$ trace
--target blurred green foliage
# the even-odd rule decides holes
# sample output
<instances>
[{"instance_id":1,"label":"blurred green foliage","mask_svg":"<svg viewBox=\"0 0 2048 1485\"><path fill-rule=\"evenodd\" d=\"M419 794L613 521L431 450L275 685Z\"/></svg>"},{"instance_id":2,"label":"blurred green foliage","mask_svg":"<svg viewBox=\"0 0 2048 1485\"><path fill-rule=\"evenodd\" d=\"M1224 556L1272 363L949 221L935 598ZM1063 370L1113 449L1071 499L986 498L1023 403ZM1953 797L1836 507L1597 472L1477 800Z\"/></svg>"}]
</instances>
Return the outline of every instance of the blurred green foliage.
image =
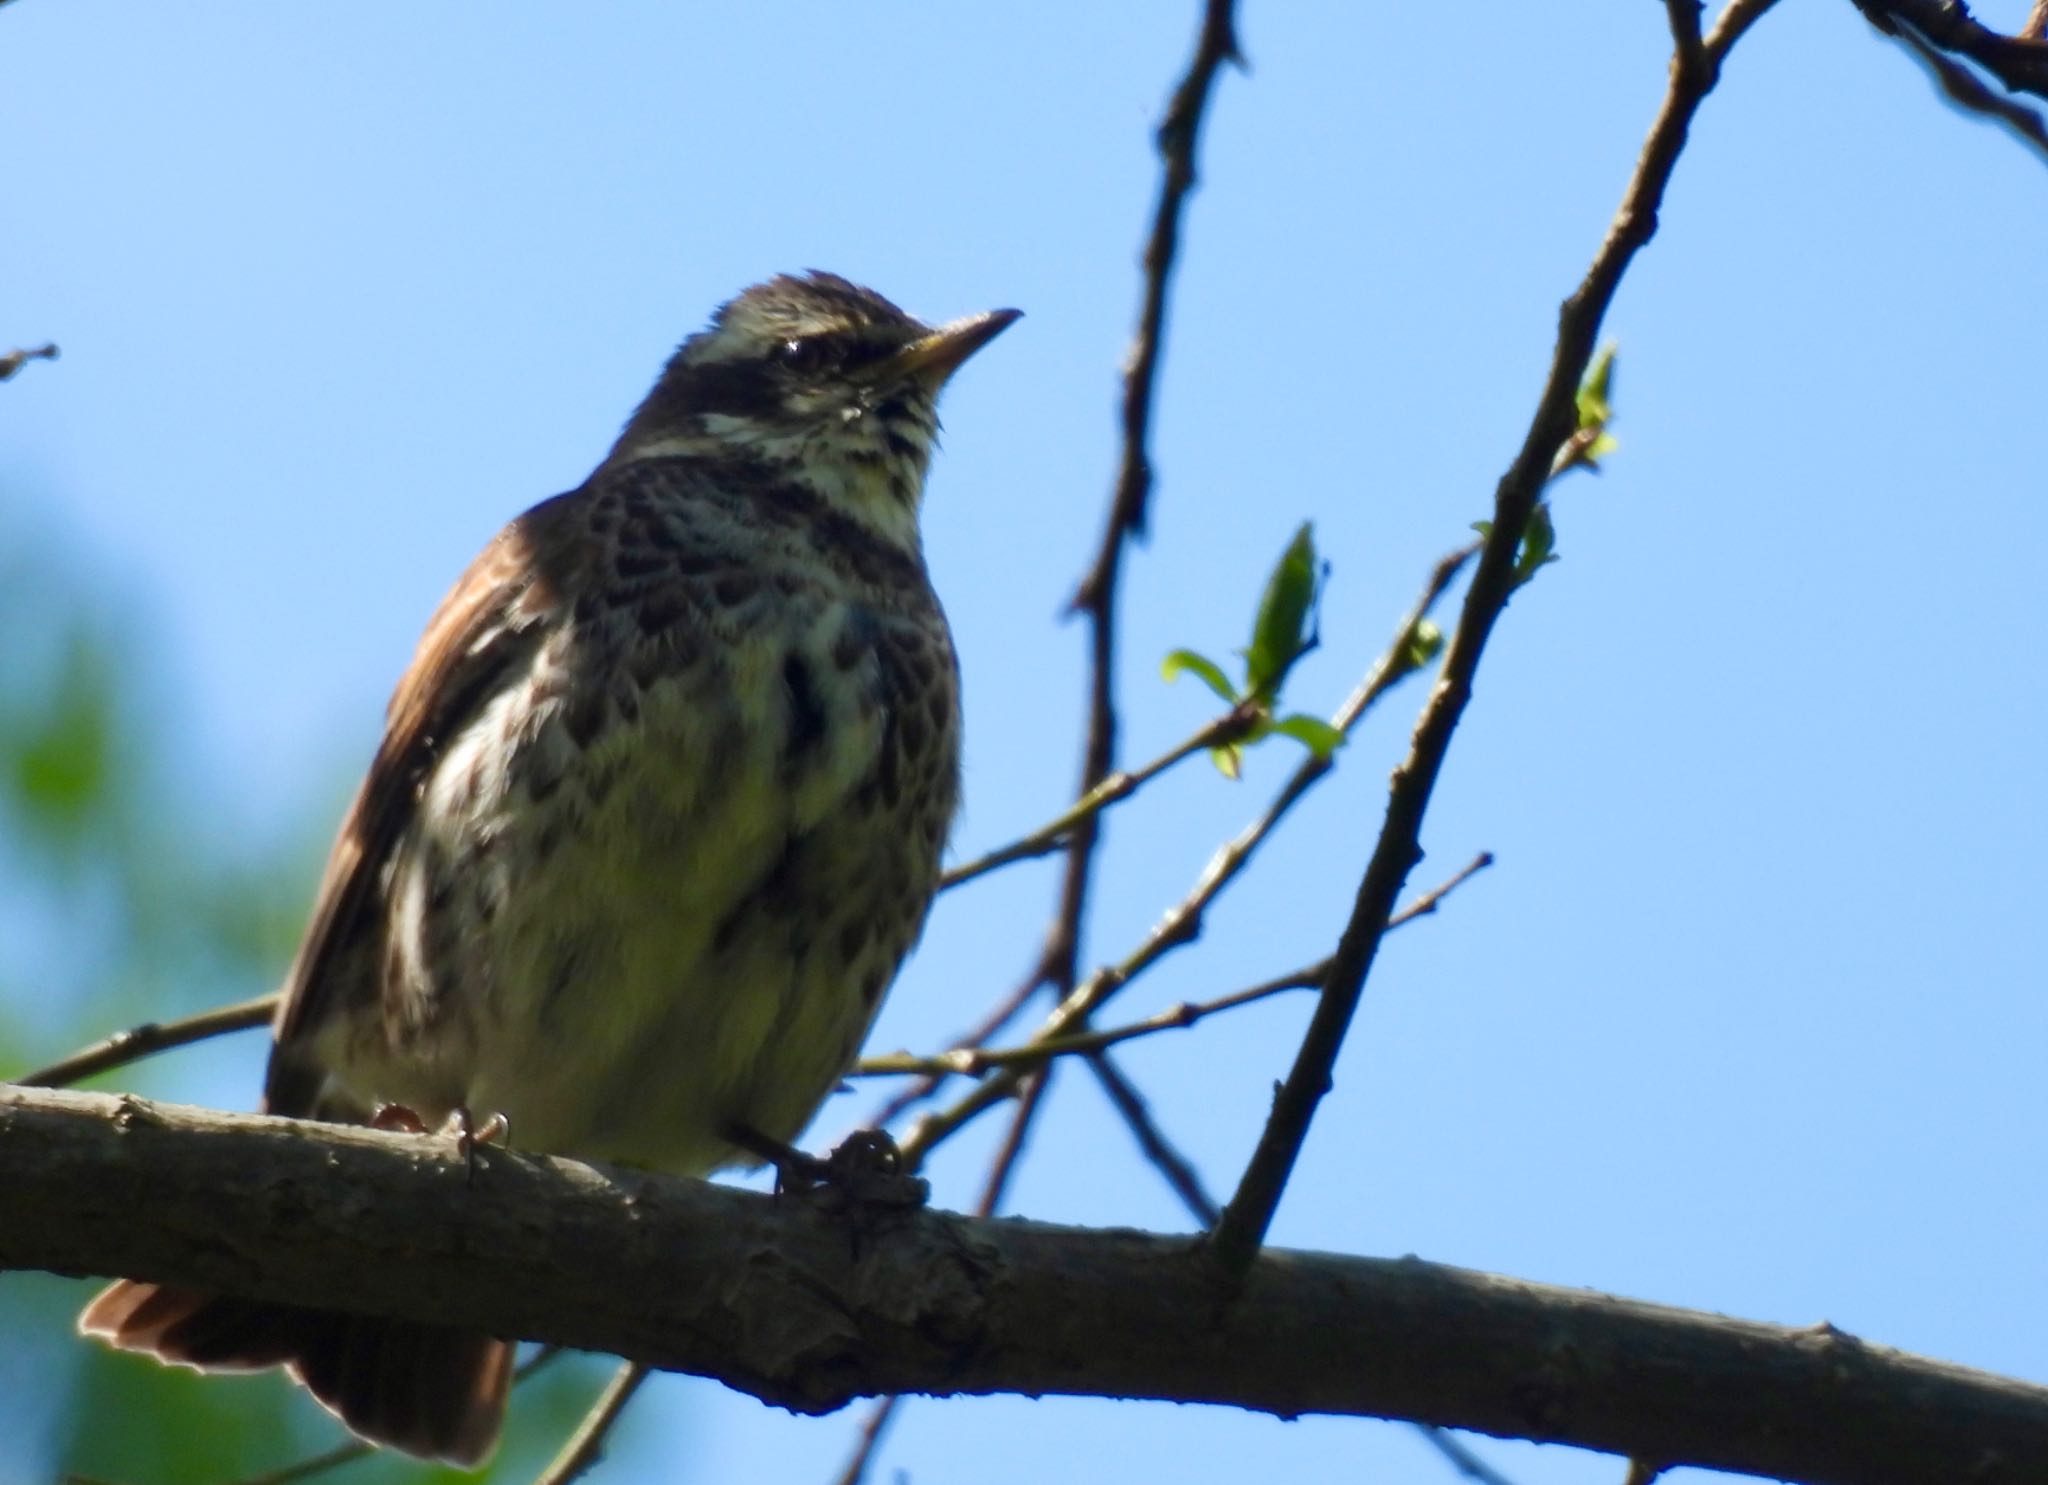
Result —
<instances>
[{"instance_id":1,"label":"blurred green foliage","mask_svg":"<svg viewBox=\"0 0 2048 1485\"><path fill-rule=\"evenodd\" d=\"M15 1075L138 1019L163 1019L260 992L275 981L297 940L328 826L309 810L282 847L253 850L207 827L202 790L181 776L176 752L150 733L149 718L168 713L162 658L129 641L152 628L109 606L103 590L49 556L54 543L0 527L0 1076ZM94 1285L46 1274L0 1275L0 1482L71 1478L113 1485L222 1485L265 1475L333 1448L347 1437L337 1424L280 1376L209 1378L110 1352L76 1338L71 1321ZM516 1394L507 1441L484 1476L379 1455L313 1478L379 1483L531 1478L604 1384L605 1362L576 1356L550 1367ZM119 1087L155 1086L162 1068L125 1067L97 1081ZM254 1065L242 1107L254 1100Z\"/></svg>"}]
</instances>

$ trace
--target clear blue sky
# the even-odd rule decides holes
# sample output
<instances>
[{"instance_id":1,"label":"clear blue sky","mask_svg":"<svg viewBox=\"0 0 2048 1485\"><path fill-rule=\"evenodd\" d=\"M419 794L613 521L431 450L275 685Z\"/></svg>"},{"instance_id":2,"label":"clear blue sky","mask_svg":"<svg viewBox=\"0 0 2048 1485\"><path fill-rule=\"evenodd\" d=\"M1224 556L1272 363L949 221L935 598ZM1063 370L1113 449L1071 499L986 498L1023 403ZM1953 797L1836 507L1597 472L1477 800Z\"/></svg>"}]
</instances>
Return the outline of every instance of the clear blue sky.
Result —
<instances>
[{"instance_id":1,"label":"clear blue sky","mask_svg":"<svg viewBox=\"0 0 2048 1485\"><path fill-rule=\"evenodd\" d=\"M1925 78L1840 0L1806 0L1769 16L1737 51L1616 312L1620 454L1558 497L1560 563L1514 601L1427 826L1422 885L1488 847L1500 864L1387 953L1273 1237L1289 1245L1428 1258L1776 1322L1831 1322L1867 1338L2045 1382L2041 1061L2048 1034L2042 582L2045 178L2038 158L1937 103ZM335 805L372 748L383 698L431 607L479 543L520 508L582 479L674 343L735 289L778 269L830 267L933 317L1014 304L1029 316L959 379L927 510L928 554L962 646L969 722L965 856L1054 814L1076 769L1082 635L1056 616L1095 539L1113 465L1115 375L1137 305L1136 253L1157 181L1148 132L1191 44L1196 3L1011 6L150 5L32 0L0 11L0 86L10 117L0 214L0 342L64 346L0 391L0 502L147 626L181 687L154 700L159 738L232 832L275 834ZM1336 573L1296 701L1327 710L1368 663L1433 560L1484 515L1540 385L1556 309L1597 245L1664 83L1664 8L1637 0L1595 7L1247 5L1241 30L1254 70L1222 80L1179 276L1158 428L1154 538L1131 567L1122 673L1127 759L1147 758L1205 719L1204 692L1156 680L1166 649L1235 647L1267 563L1310 516ZM1405 1428L1164 1406L1006 1399L910 1405L880 1463L922 1482L1153 1479L1450 1480ZM1420 691L1402 691L1187 953L1128 996L1131 1014L1232 989L1318 955L1340 926ZM707 1382L663 1377L638 1402L618 1456L595 1478L828 1479L855 1419L792 1420ZM1233 786L1195 765L1114 816L1089 960L1121 955L1293 765L1276 744ZM1144 1045L1126 1063L1216 1187L1229 1189L1306 1015L1293 1001ZM1021 972L1051 905L1051 869L1030 866L946 900L874 1038L877 1049L937 1046ZM1061 1081L1009 1209L1050 1220L1179 1228L1185 1219L1082 1074ZM151 1084L184 1097L249 1106L262 1051L252 1038ZM1612 1459L1475 1440L1522 1485L1612 1485ZM940 1202L971 1203L984 1136L937 1162ZM857 1116L873 1092L827 1106L820 1141Z\"/></svg>"}]
</instances>

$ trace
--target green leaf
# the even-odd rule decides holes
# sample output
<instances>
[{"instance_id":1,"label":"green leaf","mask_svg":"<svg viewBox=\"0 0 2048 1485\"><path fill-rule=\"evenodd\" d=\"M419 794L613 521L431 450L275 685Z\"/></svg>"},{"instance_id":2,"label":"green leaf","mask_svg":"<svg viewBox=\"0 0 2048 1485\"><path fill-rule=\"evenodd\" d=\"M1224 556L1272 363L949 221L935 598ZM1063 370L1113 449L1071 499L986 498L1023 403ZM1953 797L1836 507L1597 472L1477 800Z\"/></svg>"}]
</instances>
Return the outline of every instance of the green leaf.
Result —
<instances>
[{"instance_id":1,"label":"green leaf","mask_svg":"<svg viewBox=\"0 0 2048 1485\"><path fill-rule=\"evenodd\" d=\"M1161 665L1162 679L1171 683L1186 671L1200 678L1223 702L1235 706L1239 700L1238 693L1221 668L1207 657L1188 649L1176 649L1165 657Z\"/></svg>"},{"instance_id":2,"label":"green leaf","mask_svg":"<svg viewBox=\"0 0 2048 1485\"><path fill-rule=\"evenodd\" d=\"M1602 428L1612 418L1611 393L1616 347L1611 341L1597 353L1583 377L1575 397L1579 429Z\"/></svg>"},{"instance_id":3,"label":"green leaf","mask_svg":"<svg viewBox=\"0 0 2048 1485\"><path fill-rule=\"evenodd\" d=\"M1241 778L1242 747L1235 744L1231 744L1210 749L1210 756L1215 767L1228 779L1236 781Z\"/></svg>"},{"instance_id":4,"label":"green leaf","mask_svg":"<svg viewBox=\"0 0 2048 1485\"><path fill-rule=\"evenodd\" d=\"M1270 574L1256 616L1250 645L1245 652L1247 693L1267 703L1275 699L1291 667L1317 643L1314 621L1320 586L1320 571L1310 523L1304 522Z\"/></svg>"},{"instance_id":5,"label":"green leaf","mask_svg":"<svg viewBox=\"0 0 2048 1485\"><path fill-rule=\"evenodd\" d=\"M1530 581L1540 568L1560 559L1555 551L1555 531L1549 502L1538 503L1532 512L1518 551L1515 566L1515 583L1517 587Z\"/></svg>"},{"instance_id":6,"label":"green leaf","mask_svg":"<svg viewBox=\"0 0 2048 1485\"><path fill-rule=\"evenodd\" d=\"M1427 618L1418 620L1408 636L1408 642L1400 661L1404 670L1417 670L1433 662L1440 653L1444 644L1444 635L1439 626Z\"/></svg>"},{"instance_id":7,"label":"green leaf","mask_svg":"<svg viewBox=\"0 0 2048 1485\"><path fill-rule=\"evenodd\" d=\"M1271 723L1271 730L1291 737L1302 743L1319 759L1326 760L1347 741L1346 734L1325 720L1308 714L1296 713Z\"/></svg>"}]
</instances>

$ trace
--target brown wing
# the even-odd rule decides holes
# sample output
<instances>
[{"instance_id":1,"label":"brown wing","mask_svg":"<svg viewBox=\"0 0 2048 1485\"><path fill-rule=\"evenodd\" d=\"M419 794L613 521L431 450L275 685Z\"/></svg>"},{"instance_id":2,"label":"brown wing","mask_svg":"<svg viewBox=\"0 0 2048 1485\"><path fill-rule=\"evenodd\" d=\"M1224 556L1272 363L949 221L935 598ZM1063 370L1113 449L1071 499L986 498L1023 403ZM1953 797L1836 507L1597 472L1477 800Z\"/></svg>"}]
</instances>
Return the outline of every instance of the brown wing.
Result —
<instances>
[{"instance_id":1,"label":"brown wing","mask_svg":"<svg viewBox=\"0 0 2048 1485\"><path fill-rule=\"evenodd\" d=\"M338 972L345 956L382 932L384 870L443 741L459 732L511 673L537 649L587 558L588 548L567 523L583 491L545 501L512 522L478 556L439 606L389 704L385 734L367 775L344 819L324 872L309 926L284 985L264 1094L266 1112L299 1115L314 1113L321 1073L292 1052L337 1009L336 994L375 994L374 982Z\"/></svg>"}]
</instances>

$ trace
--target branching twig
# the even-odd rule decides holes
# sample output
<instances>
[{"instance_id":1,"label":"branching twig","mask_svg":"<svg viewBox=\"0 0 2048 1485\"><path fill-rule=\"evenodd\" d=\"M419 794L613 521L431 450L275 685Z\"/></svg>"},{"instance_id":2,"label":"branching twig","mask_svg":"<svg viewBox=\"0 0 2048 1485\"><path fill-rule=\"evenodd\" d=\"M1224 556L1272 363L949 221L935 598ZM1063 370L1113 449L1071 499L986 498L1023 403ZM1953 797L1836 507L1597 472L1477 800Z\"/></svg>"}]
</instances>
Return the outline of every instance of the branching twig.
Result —
<instances>
[{"instance_id":1,"label":"branching twig","mask_svg":"<svg viewBox=\"0 0 2048 1485\"><path fill-rule=\"evenodd\" d=\"M14 1081L25 1086L64 1087L94 1075L170 1049L231 1032L268 1025L274 1014L278 997L274 994L216 1008L168 1023L149 1022L121 1031Z\"/></svg>"},{"instance_id":2,"label":"branching twig","mask_svg":"<svg viewBox=\"0 0 2048 1485\"><path fill-rule=\"evenodd\" d=\"M1240 57L1234 30L1234 0L1206 0L1195 54L1168 107L1157 136L1164 176L1143 261L1144 303L1124 379L1122 453L1111 506L1095 559L1072 600L1072 610L1085 614L1091 631L1088 722L1079 792L1084 797L1110 775L1114 767L1117 721L1114 693L1117 602L1122 561L1129 539L1143 533L1151 484L1149 436L1172 275L1184 207L1197 181L1196 156L1200 127L1221 68ZM1054 924L1040 959L1040 982L1066 994L1074 982L1094 850L1100 835L1100 816L1089 815L1073 830Z\"/></svg>"},{"instance_id":3,"label":"branching twig","mask_svg":"<svg viewBox=\"0 0 2048 1485\"><path fill-rule=\"evenodd\" d=\"M985 1016L980 1024L956 1040L953 1048L956 1052L979 1047L1001 1033L1024 1009L1043 984L1039 964ZM924 1070L915 1083L882 1102L866 1122L867 1127L884 1130L909 1109L933 1096L953 1068L942 1066L943 1059L932 1059L933 1065ZM864 1060L854 1075L862 1075L869 1067Z\"/></svg>"},{"instance_id":4,"label":"branching twig","mask_svg":"<svg viewBox=\"0 0 2048 1485\"><path fill-rule=\"evenodd\" d=\"M1497 489L1493 524L1481 552L1437 682L1425 704L1408 755L1394 771L1382 826L1313 1018L1253 1155L1212 1237L1210 1250L1222 1273L1233 1278L1245 1273L1261 1245L1318 1107L1406 877L1421 858L1421 824L1451 739L1468 703L1483 647L1517 585L1516 552L1549 476L1555 452L1576 428L1575 397L1595 347L1602 319L1627 265L1655 231L1659 205L1695 112L1715 81L1729 45L1772 1L1733 0L1704 44L1704 62L1694 66L1675 56L1664 101L1619 209L1583 283L1562 308L1552 365L1522 448Z\"/></svg>"},{"instance_id":5,"label":"branching twig","mask_svg":"<svg viewBox=\"0 0 2048 1485\"><path fill-rule=\"evenodd\" d=\"M1261 815L1214 854L1187 895L1169 910L1138 948L1119 963L1099 969L1064 998L1043 1023L1036 1039L1049 1039L1085 1029L1088 1020L1104 1001L1171 951L1196 939L1208 905L1229 885L1290 810L1335 764L1313 755L1303 761ZM1474 543L1447 555L1436 564L1421 594L1398 626L1392 643L1332 718L1332 726L1348 734L1378 699L1413 670L1414 645L1420 626L1479 545ZM1001 1069L947 1108L920 1118L900 1143L908 1167L914 1169L934 1145L989 1108L1015 1094L1019 1077L1014 1069Z\"/></svg>"},{"instance_id":6,"label":"branching twig","mask_svg":"<svg viewBox=\"0 0 2048 1485\"><path fill-rule=\"evenodd\" d=\"M1196 753L1243 739L1255 721L1248 708L1238 708L1212 720L1182 742L1136 770L1111 772L1056 818L1019 839L944 873L938 886L942 893L1009 864L1049 855L1068 844L1077 826L1109 807L1128 798L1149 781Z\"/></svg>"},{"instance_id":7,"label":"branching twig","mask_svg":"<svg viewBox=\"0 0 2048 1485\"><path fill-rule=\"evenodd\" d=\"M924 1057L901 1053L863 1059L856 1072L861 1076L962 1074L975 1077L996 1069L1027 1071L1060 1057L1097 1054L1122 1042L1168 1030L1185 1029L1218 1012L1243 1006L1289 991L1316 988L1330 963L1327 959L1241 990L1203 1002L1182 1002L1143 1019L1116 1027L1053 1036L1045 1034L1011 1048L966 1047Z\"/></svg>"},{"instance_id":8,"label":"branching twig","mask_svg":"<svg viewBox=\"0 0 2048 1485\"><path fill-rule=\"evenodd\" d=\"M1179 1003L1142 1020L1111 1028L1054 1036L1041 1036L1012 1048L961 1047L933 1055L888 1054L862 1059L855 1076L917 1075L931 1077L953 1074L976 1076L998 1068L1026 1070L1063 1056L1098 1054L1122 1042L1168 1030L1188 1028L1214 1014L1255 1003L1284 992L1320 987L1333 961L1327 958L1254 985L1207 1001ZM1491 852L1482 852L1454 875L1396 914L1388 924L1390 930L1437 911L1444 897L1494 862Z\"/></svg>"},{"instance_id":9,"label":"branching twig","mask_svg":"<svg viewBox=\"0 0 2048 1485\"><path fill-rule=\"evenodd\" d=\"M1096 1052L1086 1060L1137 1141L1147 1161L1153 1164L1199 1224L1206 1228L1214 1223L1219 1210L1190 1160L1179 1152L1158 1126L1143 1095L1116 1067L1105 1052Z\"/></svg>"},{"instance_id":10,"label":"branching twig","mask_svg":"<svg viewBox=\"0 0 2048 1485\"><path fill-rule=\"evenodd\" d=\"M1183 210L1196 182L1196 145L1215 81L1225 63L1240 60L1233 25L1234 0L1206 0L1194 57L1173 95L1157 134L1163 180L1143 263L1145 300L1124 376L1122 453L1108 516L1098 550L1069 608L1087 616L1090 633L1088 712L1078 795L1083 800L1111 777L1115 764L1117 721L1114 690L1117 593L1126 541L1143 530L1151 479L1148 442L1170 283ZM1043 987L1064 998L1073 990L1096 845L1102 832L1099 812L1088 812L1075 822L1065 840L1066 861L1052 923L1028 973L990 1020L1003 1025ZM888 1101L871 1122L881 1128L937 1091L941 1080L929 1077ZM984 1037L968 1036L962 1044L978 1044Z\"/></svg>"}]
</instances>

